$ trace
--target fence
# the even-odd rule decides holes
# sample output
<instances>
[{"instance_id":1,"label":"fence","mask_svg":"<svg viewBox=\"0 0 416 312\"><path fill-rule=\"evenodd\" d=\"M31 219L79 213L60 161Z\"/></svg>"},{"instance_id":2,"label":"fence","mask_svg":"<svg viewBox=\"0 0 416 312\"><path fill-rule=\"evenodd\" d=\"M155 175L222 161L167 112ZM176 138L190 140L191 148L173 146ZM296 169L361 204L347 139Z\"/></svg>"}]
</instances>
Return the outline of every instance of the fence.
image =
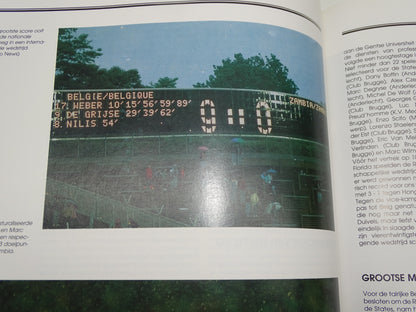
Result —
<instances>
[{"instance_id":1,"label":"fence","mask_svg":"<svg viewBox=\"0 0 416 312\"><path fill-rule=\"evenodd\" d=\"M118 218L123 227L127 227L130 219L135 220L140 220L139 227L185 227L187 225L157 214L145 210L126 203L121 202L113 199L81 188L77 186L71 185L58 181L48 178L46 188L46 205L53 207L56 203L54 199L60 197L65 193L65 199L74 203L77 208L77 212L90 218L90 227L94 227L94 223L98 222L113 226Z\"/></svg>"}]
</instances>

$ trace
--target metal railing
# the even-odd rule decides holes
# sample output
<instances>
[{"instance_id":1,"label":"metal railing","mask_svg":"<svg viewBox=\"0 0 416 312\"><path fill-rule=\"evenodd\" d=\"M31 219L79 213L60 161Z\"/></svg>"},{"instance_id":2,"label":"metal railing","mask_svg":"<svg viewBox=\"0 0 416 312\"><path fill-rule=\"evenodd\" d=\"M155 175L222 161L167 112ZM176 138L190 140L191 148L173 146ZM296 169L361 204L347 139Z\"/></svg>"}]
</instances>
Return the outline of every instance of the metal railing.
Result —
<instances>
[{"instance_id":1,"label":"metal railing","mask_svg":"<svg viewBox=\"0 0 416 312\"><path fill-rule=\"evenodd\" d=\"M86 216L90 217L90 227L93 227L94 220L106 223L110 226L114 226L117 219L120 220L122 226L127 228L129 220L140 220L139 227L185 227L190 226L185 224L158 214L150 212L132 205L115 200L106 196L83 189L78 186L72 185L48 178L46 188L47 204L52 205L56 204L53 198L60 198L63 200L71 200L76 206L77 212ZM65 194L62 199L63 194Z\"/></svg>"}]
</instances>

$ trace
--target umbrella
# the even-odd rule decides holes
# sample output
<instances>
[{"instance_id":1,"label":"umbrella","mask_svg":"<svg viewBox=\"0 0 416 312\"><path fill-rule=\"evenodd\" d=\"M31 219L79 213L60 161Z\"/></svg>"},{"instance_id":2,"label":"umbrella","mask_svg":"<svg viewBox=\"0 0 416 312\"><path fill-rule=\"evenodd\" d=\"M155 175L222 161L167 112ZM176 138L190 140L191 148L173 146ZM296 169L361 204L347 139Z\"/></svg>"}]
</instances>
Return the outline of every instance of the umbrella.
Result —
<instances>
[{"instance_id":1,"label":"umbrella","mask_svg":"<svg viewBox=\"0 0 416 312\"><path fill-rule=\"evenodd\" d=\"M207 151L210 149L208 147L204 146L200 146L199 145L198 150L203 151Z\"/></svg>"},{"instance_id":2,"label":"umbrella","mask_svg":"<svg viewBox=\"0 0 416 312\"><path fill-rule=\"evenodd\" d=\"M241 138L233 138L231 141L231 142L236 143L244 143L244 140Z\"/></svg>"},{"instance_id":3,"label":"umbrella","mask_svg":"<svg viewBox=\"0 0 416 312\"><path fill-rule=\"evenodd\" d=\"M277 171L273 169L270 169L266 172L269 173L273 174L277 173Z\"/></svg>"}]
</instances>

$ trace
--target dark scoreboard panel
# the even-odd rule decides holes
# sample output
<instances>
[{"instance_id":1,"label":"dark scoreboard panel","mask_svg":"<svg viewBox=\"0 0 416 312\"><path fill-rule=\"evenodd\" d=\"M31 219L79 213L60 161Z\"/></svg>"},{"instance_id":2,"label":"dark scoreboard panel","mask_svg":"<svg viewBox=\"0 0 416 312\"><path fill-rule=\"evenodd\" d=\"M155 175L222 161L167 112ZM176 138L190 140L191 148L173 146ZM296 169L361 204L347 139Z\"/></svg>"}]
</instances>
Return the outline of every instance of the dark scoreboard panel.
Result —
<instances>
[{"instance_id":1,"label":"dark scoreboard panel","mask_svg":"<svg viewBox=\"0 0 416 312\"><path fill-rule=\"evenodd\" d=\"M303 138L323 143L327 142L327 133L326 112L323 106L312 101L293 95L280 92L232 89L212 89L146 89L124 90L76 90L54 91L51 131L51 138L78 137L102 137L154 135L203 134L262 135L287 136Z\"/></svg>"}]
</instances>

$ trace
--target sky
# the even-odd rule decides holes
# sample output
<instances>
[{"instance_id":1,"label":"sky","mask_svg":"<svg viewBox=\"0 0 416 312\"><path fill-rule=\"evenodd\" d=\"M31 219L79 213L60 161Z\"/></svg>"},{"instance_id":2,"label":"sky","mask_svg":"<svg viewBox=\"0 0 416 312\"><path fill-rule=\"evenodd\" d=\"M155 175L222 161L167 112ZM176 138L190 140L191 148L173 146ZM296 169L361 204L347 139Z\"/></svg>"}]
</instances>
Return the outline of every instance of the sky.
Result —
<instances>
[{"instance_id":1,"label":"sky","mask_svg":"<svg viewBox=\"0 0 416 312\"><path fill-rule=\"evenodd\" d=\"M93 48L101 48L103 55L96 59L96 64L103 68L109 68L117 66L125 70L138 69L143 84L148 86L151 82L156 83L161 77L179 78L177 82L177 88L191 88L198 82L204 83L213 72L213 65L222 65L222 60L228 58L233 59L235 54L240 53L246 58L258 55L264 57L273 54L288 68L289 72L288 76L299 86L298 95L320 103L324 103L322 52L320 45L315 41L301 33L285 28L262 24L241 22L211 21L204 22L180 22L126 25L85 28L78 28L78 32L87 34Z\"/></svg>"}]
</instances>

